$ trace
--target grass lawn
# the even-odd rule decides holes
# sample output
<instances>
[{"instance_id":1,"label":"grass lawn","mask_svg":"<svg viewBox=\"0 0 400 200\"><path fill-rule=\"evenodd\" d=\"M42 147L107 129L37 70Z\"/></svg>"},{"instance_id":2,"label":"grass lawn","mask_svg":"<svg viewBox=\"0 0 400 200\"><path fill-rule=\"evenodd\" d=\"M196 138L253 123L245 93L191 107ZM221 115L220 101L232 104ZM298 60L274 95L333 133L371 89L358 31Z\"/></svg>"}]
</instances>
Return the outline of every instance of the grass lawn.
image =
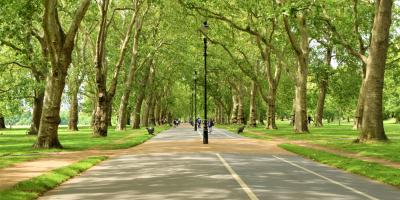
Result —
<instances>
[{"instance_id":1,"label":"grass lawn","mask_svg":"<svg viewBox=\"0 0 400 200\"><path fill-rule=\"evenodd\" d=\"M357 174L365 176L385 183L400 187L400 169L385 166L375 163L368 162L341 156L322 151L290 144L281 144L280 147L300 155L307 158L329 165Z\"/></svg>"},{"instance_id":2,"label":"grass lawn","mask_svg":"<svg viewBox=\"0 0 400 200\"><path fill-rule=\"evenodd\" d=\"M364 144L356 144L351 142L358 137L358 131L352 130L352 125L349 123L340 125L336 124L329 124L325 123L323 128L318 128L310 126L310 134L294 134L292 125L291 127L288 121L277 121L278 130L266 130L263 125L256 128L246 127L244 134L245 136L260 139L268 139L272 136L282 137L288 140L305 140L317 144L356 153L366 156L372 156L382 158L393 161L400 162L400 124L394 124L390 122L385 122L385 131L390 140L388 143L376 142ZM229 126L225 125L220 125L219 128L223 128L235 132L237 127L233 125ZM262 134L255 134L260 133Z\"/></svg>"},{"instance_id":3,"label":"grass lawn","mask_svg":"<svg viewBox=\"0 0 400 200\"><path fill-rule=\"evenodd\" d=\"M104 138L100 137L92 137L90 128L81 126L79 132L73 132L69 131L65 128L59 128L59 138L61 143L64 147L64 149L41 150L32 148L32 144L36 141L36 136L30 136L26 135L26 129L8 129L0 130L0 168L4 168L13 164L42 157L41 153L61 151L77 151L89 149L117 149L128 148L144 142L152 137L144 128L136 130L128 129L125 131L116 131L113 127L109 128L108 136ZM167 126L154 127L157 133L167 129Z\"/></svg>"},{"instance_id":4,"label":"grass lawn","mask_svg":"<svg viewBox=\"0 0 400 200\"><path fill-rule=\"evenodd\" d=\"M28 200L37 199L40 195L49 190L56 187L67 180L73 177L95 165L100 162L106 159L106 157L100 156L98 157L90 157L75 163L68 166L53 170L44 174L25 181L20 182L12 188L6 190L0 191L0 200Z\"/></svg>"}]
</instances>

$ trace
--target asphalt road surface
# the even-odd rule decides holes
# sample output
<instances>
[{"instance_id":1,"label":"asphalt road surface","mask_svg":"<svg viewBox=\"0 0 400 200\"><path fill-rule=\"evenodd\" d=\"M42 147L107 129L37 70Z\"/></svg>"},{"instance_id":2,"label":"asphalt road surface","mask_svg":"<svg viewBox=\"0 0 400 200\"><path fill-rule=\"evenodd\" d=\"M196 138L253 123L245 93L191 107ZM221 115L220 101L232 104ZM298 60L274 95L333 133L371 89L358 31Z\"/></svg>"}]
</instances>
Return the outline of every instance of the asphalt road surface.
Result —
<instances>
[{"instance_id":1,"label":"asphalt road surface","mask_svg":"<svg viewBox=\"0 0 400 200\"><path fill-rule=\"evenodd\" d=\"M284 200L295 199L325 200L336 199L350 200L381 199L393 200L400 199L400 190L394 187L379 183L360 176L350 174L288 153L287 155L268 152L264 154L254 153L230 153L214 151L202 152L170 152L160 149L159 153L134 153L113 158L102 163L44 195L40 200L76 200L80 199L91 200L120 199L155 200L225 199L234 200L280 199ZM172 146L178 141L197 141L201 146L202 136L202 131L195 132L190 128L174 128L157 135L149 143L165 143ZM225 141L221 144L229 147L231 140L237 142L249 140L238 135L222 130L214 129L210 136L210 144L219 140Z\"/></svg>"}]
</instances>

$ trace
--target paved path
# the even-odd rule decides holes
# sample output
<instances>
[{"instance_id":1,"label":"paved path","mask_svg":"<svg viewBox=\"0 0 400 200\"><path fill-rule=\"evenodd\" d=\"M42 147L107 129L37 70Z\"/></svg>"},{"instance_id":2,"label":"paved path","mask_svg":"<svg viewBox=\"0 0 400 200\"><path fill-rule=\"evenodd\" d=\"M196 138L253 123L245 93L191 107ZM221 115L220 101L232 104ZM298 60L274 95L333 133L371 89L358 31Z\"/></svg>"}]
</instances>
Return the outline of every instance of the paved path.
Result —
<instances>
[{"instance_id":1,"label":"paved path","mask_svg":"<svg viewBox=\"0 0 400 200\"><path fill-rule=\"evenodd\" d=\"M133 148L124 155L108 160L77 177L67 182L58 188L45 194L40 200L73 200L83 199L87 200L108 199L168 200L207 199L251 200L264 199L344 199L348 200L359 199L397 199L400 195L400 190L390 186L372 181L366 178L344 172L294 155L279 148L272 142L249 139L221 130L214 130L210 137L210 144L202 145L201 131L197 133L188 128L178 128L163 132L144 144Z\"/></svg>"}]
</instances>

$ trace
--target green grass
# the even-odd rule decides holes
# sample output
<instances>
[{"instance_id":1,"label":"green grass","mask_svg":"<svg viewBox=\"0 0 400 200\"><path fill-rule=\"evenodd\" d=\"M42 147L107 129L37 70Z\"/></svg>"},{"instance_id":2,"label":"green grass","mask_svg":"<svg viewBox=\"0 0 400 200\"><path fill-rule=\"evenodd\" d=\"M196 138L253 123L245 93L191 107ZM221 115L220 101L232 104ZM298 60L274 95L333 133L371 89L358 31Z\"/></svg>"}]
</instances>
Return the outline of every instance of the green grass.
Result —
<instances>
[{"instance_id":1,"label":"green grass","mask_svg":"<svg viewBox=\"0 0 400 200\"><path fill-rule=\"evenodd\" d=\"M325 123L324 127L318 128L310 126L310 134L294 134L292 125L291 127L288 121L277 121L278 129L276 130L267 130L262 126L255 128L246 127L244 135L248 137L263 139L269 139L271 136L284 138L288 140L305 140L317 144L354 153L357 153L364 156L369 156L381 158L397 162L400 162L400 124L385 123L385 131L390 140L388 143L378 142L374 142L362 144L358 144L351 142L358 137L358 131L352 130L352 125L349 123L340 125L336 124L329 124ZM219 126L220 128L224 128L235 132L237 126ZM258 134L252 133L254 132L262 133L260 134L267 137L263 138Z\"/></svg>"},{"instance_id":2,"label":"green grass","mask_svg":"<svg viewBox=\"0 0 400 200\"><path fill-rule=\"evenodd\" d=\"M0 191L0 200L29 200L38 198L38 196L49 190L56 187L67 180L90 168L91 167L106 159L107 157L102 156L100 157L90 157L65 167L59 168L44 174L25 181L20 182L12 188Z\"/></svg>"},{"instance_id":3,"label":"green grass","mask_svg":"<svg viewBox=\"0 0 400 200\"><path fill-rule=\"evenodd\" d=\"M132 147L146 141L152 137L145 129L139 129L135 130L129 129L125 131L117 131L112 127L109 128L108 135L107 137L92 137L92 130L87 127L80 127L80 130L76 132L69 131L65 128L59 128L59 137L60 141L64 147L64 149L59 149L41 150L32 148L32 144L36 141L36 136L32 136L26 135L26 129L12 129L0 130L0 168L4 168L17 163L35 159L46 156L42 153L64 151L78 151L90 149L99 149L103 150L110 149L120 149ZM167 126L154 127L157 133L167 129Z\"/></svg>"},{"instance_id":4,"label":"green grass","mask_svg":"<svg viewBox=\"0 0 400 200\"><path fill-rule=\"evenodd\" d=\"M305 157L325 164L357 174L365 176L370 178L376 180L395 186L400 187L400 169L389 167L384 166L379 164L346 157L341 156L334 154L322 151L290 144L282 144L278 146L295 153Z\"/></svg>"}]
</instances>

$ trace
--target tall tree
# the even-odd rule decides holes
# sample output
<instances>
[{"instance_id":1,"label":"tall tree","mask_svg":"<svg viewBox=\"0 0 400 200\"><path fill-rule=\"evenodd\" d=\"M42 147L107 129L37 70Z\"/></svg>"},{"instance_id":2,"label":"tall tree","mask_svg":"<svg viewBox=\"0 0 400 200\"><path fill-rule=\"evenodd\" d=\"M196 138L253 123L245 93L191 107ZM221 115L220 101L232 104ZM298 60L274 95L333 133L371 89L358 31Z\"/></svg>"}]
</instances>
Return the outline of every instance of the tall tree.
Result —
<instances>
[{"instance_id":1,"label":"tall tree","mask_svg":"<svg viewBox=\"0 0 400 200\"><path fill-rule=\"evenodd\" d=\"M382 104L383 93L384 77L387 54L389 43L389 33L391 24L393 0L376 0L375 9L375 14L372 32L371 43L366 69L366 73L364 89L367 95L365 95L362 125L361 132L359 138L360 141L373 140L386 140L388 139L385 133L383 123L383 102Z\"/></svg>"},{"instance_id":2,"label":"tall tree","mask_svg":"<svg viewBox=\"0 0 400 200\"><path fill-rule=\"evenodd\" d=\"M139 0L134 0L134 11L132 14L131 20L125 33L122 42L119 55L118 60L115 65L114 70L113 76L111 80L110 86L107 91L107 74L108 70L107 66L104 62L105 56L105 44L107 37L107 32L111 22L107 20L108 6L108 1L101 2L100 7L101 14L102 18L100 26L100 29L97 41L96 54L96 78L97 94L96 109L94 114L93 135L96 136L107 136L108 128L108 116L113 99L115 95L121 66L123 65L124 60L128 47L129 42L131 38L131 34L137 22L137 19L142 2Z\"/></svg>"},{"instance_id":3,"label":"tall tree","mask_svg":"<svg viewBox=\"0 0 400 200\"><path fill-rule=\"evenodd\" d=\"M61 98L64 87L68 69L71 62L71 58L77 31L80 24L85 15L90 4L90 0L82 0L70 24L69 30L65 33L61 25L58 13L58 1L54 0L44 0L44 9L43 24L46 42L49 50L49 57L51 64L51 70L47 77L45 90L44 103L38 137L34 147L39 148L63 148L58 138L58 127L60 123L60 115Z\"/></svg>"},{"instance_id":4,"label":"tall tree","mask_svg":"<svg viewBox=\"0 0 400 200\"><path fill-rule=\"evenodd\" d=\"M303 133L308 132L307 105L307 82L309 54L309 37L307 25L306 20L306 13L300 12L295 14L295 25L291 25L289 21L289 16L285 15L283 16L284 21L285 29L289 39L291 46L294 51L298 61L297 66L296 80L295 109L295 116L294 129L296 133ZM293 30L299 30L297 37Z\"/></svg>"}]
</instances>

